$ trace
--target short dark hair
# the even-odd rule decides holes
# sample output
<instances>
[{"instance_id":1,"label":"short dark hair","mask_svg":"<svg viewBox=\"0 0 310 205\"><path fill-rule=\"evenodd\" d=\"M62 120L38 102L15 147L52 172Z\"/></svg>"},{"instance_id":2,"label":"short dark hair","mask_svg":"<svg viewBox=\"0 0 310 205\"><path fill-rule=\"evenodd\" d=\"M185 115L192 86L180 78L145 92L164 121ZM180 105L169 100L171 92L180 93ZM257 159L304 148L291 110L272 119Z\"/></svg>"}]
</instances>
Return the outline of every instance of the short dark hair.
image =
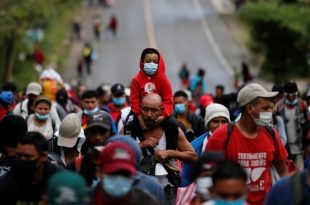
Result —
<instances>
[{"instance_id":1,"label":"short dark hair","mask_svg":"<svg viewBox=\"0 0 310 205\"><path fill-rule=\"evenodd\" d=\"M185 91L181 90L177 91L174 93L174 98L179 97L183 97L187 100L188 100L188 96Z\"/></svg>"},{"instance_id":2,"label":"short dark hair","mask_svg":"<svg viewBox=\"0 0 310 205\"><path fill-rule=\"evenodd\" d=\"M197 73L199 77L200 75L202 78L205 74L205 70L203 68L199 68Z\"/></svg>"},{"instance_id":3,"label":"short dark hair","mask_svg":"<svg viewBox=\"0 0 310 205\"><path fill-rule=\"evenodd\" d=\"M156 49L152 48L148 48L144 50L143 51L141 55L141 60L143 61L146 55L149 54L153 54L154 53L158 55L159 58L160 54L159 53Z\"/></svg>"},{"instance_id":4,"label":"short dark hair","mask_svg":"<svg viewBox=\"0 0 310 205\"><path fill-rule=\"evenodd\" d=\"M59 102L65 102L67 101L69 97L67 91L63 88L61 89L59 89L56 94L56 101Z\"/></svg>"},{"instance_id":5,"label":"short dark hair","mask_svg":"<svg viewBox=\"0 0 310 205\"><path fill-rule=\"evenodd\" d=\"M296 82L292 81L288 81L284 83L283 88L284 92L287 93L293 93L298 92L298 87Z\"/></svg>"},{"instance_id":6,"label":"short dark hair","mask_svg":"<svg viewBox=\"0 0 310 205\"><path fill-rule=\"evenodd\" d=\"M217 84L216 89L221 89L223 92L224 90L225 89L223 85L218 85Z\"/></svg>"},{"instance_id":7,"label":"short dark hair","mask_svg":"<svg viewBox=\"0 0 310 205\"><path fill-rule=\"evenodd\" d=\"M96 97L94 98L98 99L98 95L96 91L92 90L86 90L82 95L82 97L81 95L82 100L86 98L91 98Z\"/></svg>"},{"instance_id":8,"label":"short dark hair","mask_svg":"<svg viewBox=\"0 0 310 205\"><path fill-rule=\"evenodd\" d=\"M41 154L48 151L48 142L44 136L41 133L37 132L26 132L22 137L18 139L18 144L27 145L34 145L34 146L40 155Z\"/></svg>"},{"instance_id":9,"label":"short dark hair","mask_svg":"<svg viewBox=\"0 0 310 205\"><path fill-rule=\"evenodd\" d=\"M27 126L27 122L23 117L16 115L12 114L14 115L8 115L5 117L3 119L0 123L0 130L1 134L0 143L2 143L6 146L16 148L18 139L23 136L27 131L28 127Z\"/></svg>"},{"instance_id":10,"label":"short dark hair","mask_svg":"<svg viewBox=\"0 0 310 205\"><path fill-rule=\"evenodd\" d=\"M15 83L11 82L7 82L3 84L2 87L2 91L9 91L13 92L13 93L17 91L17 88Z\"/></svg>"},{"instance_id":11,"label":"short dark hair","mask_svg":"<svg viewBox=\"0 0 310 205\"><path fill-rule=\"evenodd\" d=\"M213 184L215 184L218 180L227 179L240 179L244 181L245 183L247 180L247 174L245 170L241 167L239 163L231 160L224 160L222 161L217 163L213 174L212 177Z\"/></svg>"},{"instance_id":12,"label":"short dark hair","mask_svg":"<svg viewBox=\"0 0 310 205\"><path fill-rule=\"evenodd\" d=\"M96 90L97 94L99 98L102 97L108 93L109 92L101 87L103 86L99 86Z\"/></svg>"},{"instance_id":13,"label":"short dark hair","mask_svg":"<svg viewBox=\"0 0 310 205\"><path fill-rule=\"evenodd\" d=\"M44 97L39 97L39 98L35 100L34 105L35 108L38 104L43 103L47 104L49 107L50 109L52 105L50 100L48 98Z\"/></svg>"}]
</instances>

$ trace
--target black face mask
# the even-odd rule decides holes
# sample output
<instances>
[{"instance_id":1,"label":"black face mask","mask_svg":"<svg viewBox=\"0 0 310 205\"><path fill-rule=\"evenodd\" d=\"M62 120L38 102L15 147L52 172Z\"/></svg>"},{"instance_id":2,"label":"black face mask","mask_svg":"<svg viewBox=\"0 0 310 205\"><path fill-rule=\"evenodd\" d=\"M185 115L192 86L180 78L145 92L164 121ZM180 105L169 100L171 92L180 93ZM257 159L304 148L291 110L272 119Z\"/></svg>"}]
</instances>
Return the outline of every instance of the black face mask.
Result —
<instances>
[{"instance_id":1,"label":"black face mask","mask_svg":"<svg viewBox=\"0 0 310 205\"><path fill-rule=\"evenodd\" d=\"M24 160L16 159L16 160L13 166L13 171L17 178L24 181L31 180L31 179L33 175L36 171L37 170L36 163L37 165L37 160Z\"/></svg>"}]
</instances>

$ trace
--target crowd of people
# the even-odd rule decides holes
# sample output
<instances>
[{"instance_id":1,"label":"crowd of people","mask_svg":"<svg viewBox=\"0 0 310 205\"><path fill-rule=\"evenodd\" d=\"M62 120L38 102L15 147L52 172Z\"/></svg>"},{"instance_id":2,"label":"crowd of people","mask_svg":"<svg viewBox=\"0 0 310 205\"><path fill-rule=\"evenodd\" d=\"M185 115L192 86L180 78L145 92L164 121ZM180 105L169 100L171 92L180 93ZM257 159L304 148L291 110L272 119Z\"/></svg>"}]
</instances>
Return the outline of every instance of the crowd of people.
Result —
<instances>
[{"instance_id":1,"label":"crowd of people","mask_svg":"<svg viewBox=\"0 0 310 205\"><path fill-rule=\"evenodd\" d=\"M236 93L226 94L224 85L217 85L213 94L206 94L205 70L200 68L197 75L190 79L185 64L182 69L182 89L174 92L165 71L164 59L158 50L150 47L142 51L138 72L128 88L120 83L100 85L97 89L92 90L81 84L74 88L63 82L54 71L43 71L39 82L30 82L23 91L18 91L14 83L8 82L2 85L0 96L0 192L1 204L58 204L137 205L141 204L194 205L243 204L257 205L268 204L310 204L310 134L309 130L310 118L309 106L310 91L302 97L295 82L290 81L280 85L274 85L271 91L267 91L261 84L249 82L240 87Z\"/></svg>"}]
</instances>

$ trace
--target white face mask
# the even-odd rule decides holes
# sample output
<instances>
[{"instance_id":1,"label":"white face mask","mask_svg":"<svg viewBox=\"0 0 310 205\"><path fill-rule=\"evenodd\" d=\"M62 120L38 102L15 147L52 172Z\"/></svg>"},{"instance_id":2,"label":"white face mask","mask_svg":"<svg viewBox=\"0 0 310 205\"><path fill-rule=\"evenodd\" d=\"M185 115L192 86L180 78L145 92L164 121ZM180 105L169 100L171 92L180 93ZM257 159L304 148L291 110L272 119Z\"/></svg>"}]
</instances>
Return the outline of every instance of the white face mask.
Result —
<instances>
[{"instance_id":1,"label":"white face mask","mask_svg":"<svg viewBox=\"0 0 310 205\"><path fill-rule=\"evenodd\" d=\"M273 124L272 112L260 112L259 115L259 119L254 119L255 123L259 126L272 126Z\"/></svg>"},{"instance_id":2,"label":"white face mask","mask_svg":"<svg viewBox=\"0 0 310 205\"><path fill-rule=\"evenodd\" d=\"M208 200L210 198L210 194L209 189L212 185L212 178L210 177L200 177L202 178L197 178L196 183L196 193L200 195L204 200Z\"/></svg>"}]
</instances>

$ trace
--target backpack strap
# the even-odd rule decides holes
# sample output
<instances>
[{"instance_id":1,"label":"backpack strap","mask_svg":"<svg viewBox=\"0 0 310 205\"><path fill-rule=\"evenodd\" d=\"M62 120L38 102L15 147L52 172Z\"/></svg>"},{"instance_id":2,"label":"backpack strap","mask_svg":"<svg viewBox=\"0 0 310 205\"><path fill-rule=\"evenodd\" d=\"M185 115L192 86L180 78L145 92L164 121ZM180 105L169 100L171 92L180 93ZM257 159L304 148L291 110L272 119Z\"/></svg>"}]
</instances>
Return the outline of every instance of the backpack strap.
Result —
<instances>
[{"instance_id":1,"label":"backpack strap","mask_svg":"<svg viewBox=\"0 0 310 205\"><path fill-rule=\"evenodd\" d=\"M56 125L55 121L51 119L52 126L53 132L53 136L55 134L56 130Z\"/></svg>"},{"instance_id":2,"label":"backpack strap","mask_svg":"<svg viewBox=\"0 0 310 205\"><path fill-rule=\"evenodd\" d=\"M227 128L228 128L227 130L227 134L224 146L224 150L226 150L230 140L233 130L234 126L235 126L235 122L230 122L232 123L228 123ZM264 127L271 137L273 141L275 146L276 146L275 134L273 128L270 126L264 126Z\"/></svg>"},{"instance_id":3,"label":"backpack strap","mask_svg":"<svg viewBox=\"0 0 310 205\"><path fill-rule=\"evenodd\" d=\"M304 200L305 200L304 198L302 186L302 181L301 174L300 172L296 172L291 178L290 180L291 182L293 198L294 205L299 205L306 204Z\"/></svg>"},{"instance_id":4,"label":"backpack strap","mask_svg":"<svg viewBox=\"0 0 310 205\"><path fill-rule=\"evenodd\" d=\"M235 127L235 122L230 122L229 124L228 122L227 129L227 134L224 146L224 150L226 151L231 137L233 131L234 125Z\"/></svg>"},{"instance_id":5,"label":"backpack strap","mask_svg":"<svg viewBox=\"0 0 310 205\"><path fill-rule=\"evenodd\" d=\"M276 147L276 138L275 140L276 136L275 138L275 133L272 127L270 126L264 126L264 127L269 134L271 136L274 143L275 149Z\"/></svg>"},{"instance_id":6,"label":"backpack strap","mask_svg":"<svg viewBox=\"0 0 310 205\"><path fill-rule=\"evenodd\" d=\"M20 116L22 114L23 110L22 111L22 106L24 101L21 101L20 106Z\"/></svg>"}]
</instances>

